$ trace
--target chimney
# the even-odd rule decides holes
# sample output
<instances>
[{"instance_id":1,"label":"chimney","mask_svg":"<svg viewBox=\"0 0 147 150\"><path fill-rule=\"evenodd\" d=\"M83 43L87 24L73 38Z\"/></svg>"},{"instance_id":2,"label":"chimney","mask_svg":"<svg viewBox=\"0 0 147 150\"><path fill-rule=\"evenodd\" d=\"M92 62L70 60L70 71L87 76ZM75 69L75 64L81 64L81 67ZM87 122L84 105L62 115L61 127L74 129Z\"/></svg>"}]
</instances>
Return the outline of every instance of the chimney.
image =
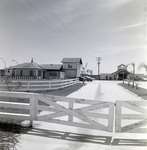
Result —
<instances>
[{"instance_id":1,"label":"chimney","mask_svg":"<svg viewBox=\"0 0 147 150\"><path fill-rule=\"evenodd\" d=\"M33 57L31 60L31 63L33 63Z\"/></svg>"}]
</instances>

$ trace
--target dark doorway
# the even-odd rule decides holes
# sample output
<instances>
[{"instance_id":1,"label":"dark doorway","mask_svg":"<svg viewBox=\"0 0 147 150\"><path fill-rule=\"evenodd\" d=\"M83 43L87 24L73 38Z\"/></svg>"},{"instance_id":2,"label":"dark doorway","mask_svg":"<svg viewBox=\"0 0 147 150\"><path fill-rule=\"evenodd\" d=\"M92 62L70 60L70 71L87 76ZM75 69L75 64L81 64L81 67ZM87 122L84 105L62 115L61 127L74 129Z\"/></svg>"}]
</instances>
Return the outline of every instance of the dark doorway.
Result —
<instances>
[{"instance_id":1,"label":"dark doorway","mask_svg":"<svg viewBox=\"0 0 147 150\"><path fill-rule=\"evenodd\" d=\"M45 79L45 71L43 71L43 79Z\"/></svg>"}]
</instances>

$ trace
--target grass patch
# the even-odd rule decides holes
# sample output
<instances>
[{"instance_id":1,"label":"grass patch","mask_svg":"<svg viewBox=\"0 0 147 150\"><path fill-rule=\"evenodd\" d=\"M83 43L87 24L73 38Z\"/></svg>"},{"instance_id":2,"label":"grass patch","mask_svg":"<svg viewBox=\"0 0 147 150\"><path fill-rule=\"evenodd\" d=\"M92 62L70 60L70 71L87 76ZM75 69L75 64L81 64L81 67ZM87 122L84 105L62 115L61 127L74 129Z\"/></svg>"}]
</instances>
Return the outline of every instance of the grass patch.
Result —
<instances>
[{"instance_id":1,"label":"grass patch","mask_svg":"<svg viewBox=\"0 0 147 150\"><path fill-rule=\"evenodd\" d=\"M16 145L19 143L20 135L26 133L32 129L29 127L20 126L22 125L14 122L8 123L10 122L1 122L0 125L0 150L16 150Z\"/></svg>"},{"instance_id":2,"label":"grass patch","mask_svg":"<svg viewBox=\"0 0 147 150\"><path fill-rule=\"evenodd\" d=\"M132 85L128 86L128 84L119 83L119 85L123 87L133 93L143 98L143 99L147 100L147 89L145 89L140 87L139 86L137 90L135 87L133 89Z\"/></svg>"}]
</instances>

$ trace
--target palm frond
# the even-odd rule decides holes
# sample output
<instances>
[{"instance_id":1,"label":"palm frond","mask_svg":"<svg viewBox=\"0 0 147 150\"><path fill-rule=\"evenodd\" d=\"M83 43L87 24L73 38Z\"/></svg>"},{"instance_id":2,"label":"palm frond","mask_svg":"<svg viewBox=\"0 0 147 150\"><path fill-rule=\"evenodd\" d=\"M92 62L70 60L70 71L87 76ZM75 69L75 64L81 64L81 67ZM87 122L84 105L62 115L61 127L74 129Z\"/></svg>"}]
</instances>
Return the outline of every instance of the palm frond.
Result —
<instances>
[{"instance_id":1,"label":"palm frond","mask_svg":"<svg viewBox=\"0 0 147 150\"><path fill-rule=\"evenodd\" d=\"M143 63L141 63L138 68L139 70L143 68L146 70L147 73L147 64Z\"/></svg>"}]
</instances>

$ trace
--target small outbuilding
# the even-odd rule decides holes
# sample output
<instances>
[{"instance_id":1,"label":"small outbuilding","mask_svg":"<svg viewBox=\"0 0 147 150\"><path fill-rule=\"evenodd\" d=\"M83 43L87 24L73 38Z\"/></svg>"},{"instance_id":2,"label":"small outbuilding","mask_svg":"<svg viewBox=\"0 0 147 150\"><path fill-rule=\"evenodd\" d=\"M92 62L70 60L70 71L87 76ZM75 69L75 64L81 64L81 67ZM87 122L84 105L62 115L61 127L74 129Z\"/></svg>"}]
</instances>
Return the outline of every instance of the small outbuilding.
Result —
<instances>
[{"instance_id":1,"label":"small outbuilding","mask_svg":"<svg viewBox=\"0 0 147 150\"><path fill-rule=\"evenodd\" d=\"M80 58L62 58L64 59L60 62L63 63L63 69L65 73L65 77L68 78L76 78L81 76L81 71L82 59Z\"/></svg>"}]
</instances>

